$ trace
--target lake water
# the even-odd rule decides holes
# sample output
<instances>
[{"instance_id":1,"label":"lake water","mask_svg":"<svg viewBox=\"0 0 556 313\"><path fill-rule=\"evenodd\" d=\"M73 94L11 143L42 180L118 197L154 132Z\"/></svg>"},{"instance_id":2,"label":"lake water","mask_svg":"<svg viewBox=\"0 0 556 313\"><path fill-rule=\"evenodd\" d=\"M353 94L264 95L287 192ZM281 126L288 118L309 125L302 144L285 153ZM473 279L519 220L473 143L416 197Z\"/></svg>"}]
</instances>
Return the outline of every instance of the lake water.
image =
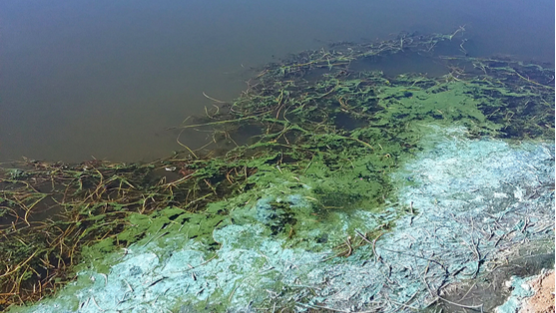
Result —
<instances>
[{"instance_id":1,"label":"lake water","mask_svg":"<svg viewBox=\"0 0 556 313\"><path fill-rule=\"evenodd\" d=\"M0 4L0 161L16 160L24 156L35 159L79 161L93 157L119 161L148 160L168 155L181 147L175 142L176 134L166 129L179 125L188 115L203 114L205 106L211 106L212 102L203 96L203 92L215 98L230 101L238 96L252 72L248 69L303 50L319 48L336 41L366 41L378 39L389 39L403 31L450 33L465 24L468 51L472 56L509 55L519 59L553 63L555 41L554 0L525 1L507 0L480 1L400 0L383 1L365 0L334 1L326 0L307 0L257 1L253 0L223 1L71 0L27 1L3 0ZM206 142L207 133L192 133L181 141L194 147Z\"/></svg>"}]
</instances>

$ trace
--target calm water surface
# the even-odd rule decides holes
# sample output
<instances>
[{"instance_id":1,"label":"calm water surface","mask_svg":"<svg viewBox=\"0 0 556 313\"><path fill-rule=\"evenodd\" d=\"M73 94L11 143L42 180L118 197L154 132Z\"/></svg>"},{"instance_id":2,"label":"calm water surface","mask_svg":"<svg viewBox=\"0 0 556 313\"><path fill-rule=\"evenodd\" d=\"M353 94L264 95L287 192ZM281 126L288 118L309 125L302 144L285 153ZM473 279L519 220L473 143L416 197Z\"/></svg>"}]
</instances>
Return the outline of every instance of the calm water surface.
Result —
<instances>
[{"instance_id":1,"label":"calm water surface","mask_svg":"<svg viewBox=\"0 0 556 313\"><path fill-rule=\"evenodd\" d=\"M165 129L180 124L185 117L194 114L203 114L205 106L212 106L211 101L203 97L202 92L223 100L233 100L245 86L244 82L251 74L248 69L302 50L322 47L331 42L388 39L402 31L439 32L448 33L466 24L467 49L473 57L498 54L510 55L521 59L554 63L554 0L527 1L505 0L480 1L400 0L379 1L371 0L303 0L260 1L252 0L223 1L71 0L27 1L3 0L0 4L0 161L16 160L24 156L35 159L79 161L93 157L119 161L147 160L165 156L180 148L175 141L175 134ZM181 140L192 146L198 146L206 140L206 133L191 134Z\"/></svg>"}]
</instances>

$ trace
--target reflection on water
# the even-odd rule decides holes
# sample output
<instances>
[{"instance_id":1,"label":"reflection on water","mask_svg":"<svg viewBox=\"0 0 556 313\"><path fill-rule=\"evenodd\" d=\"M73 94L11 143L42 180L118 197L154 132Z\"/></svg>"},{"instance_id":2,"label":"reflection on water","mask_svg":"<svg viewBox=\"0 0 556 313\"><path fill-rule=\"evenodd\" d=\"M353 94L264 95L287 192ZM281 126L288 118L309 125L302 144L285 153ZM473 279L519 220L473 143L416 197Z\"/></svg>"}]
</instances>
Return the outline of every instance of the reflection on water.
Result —
<instances>
[{"instance_id":1,"label":"reflection on water","mask_svg":"<svg viewBox=\"0 0 556 313\"><path fill-rule=\"evenodd\" d=\"M189 114L204 114L204 107L213 105L202 93L228 101L236 97L245 86L244 81L251 75L250 68L288 54L338 41L357 41L391 37L403 31L450 32L465 24L469 40L464 47L472 55L508 54L539 61L552 61L554 53L554 1L537 1L534 6L522 1L461 2L429 1L294 1L189 1L159 3L145 0L100 1L25 1L5 0L0 3L0 22L2 42L0 49L0 161L11 160L25 156L38 159L77 161L94 157L120 161L131 161L161 157L180 147L175 140L175 134L165 129L179 124ZM435 65L401 56L399 61L383 65L368 64L393 75L409 70L438 75ZM207 139L205 133L189 133L180 141L192 146L202 146Z\"/></svg>"}]
</instances>

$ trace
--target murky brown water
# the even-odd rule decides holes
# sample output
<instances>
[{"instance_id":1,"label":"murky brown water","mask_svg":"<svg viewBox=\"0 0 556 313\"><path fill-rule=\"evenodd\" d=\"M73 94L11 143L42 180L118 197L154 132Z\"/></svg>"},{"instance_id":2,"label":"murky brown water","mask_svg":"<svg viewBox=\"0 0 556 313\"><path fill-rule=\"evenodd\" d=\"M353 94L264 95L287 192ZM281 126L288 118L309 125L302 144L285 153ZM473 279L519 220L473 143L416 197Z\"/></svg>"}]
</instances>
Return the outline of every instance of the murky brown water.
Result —
<instances>
[{"instance_id":1,"label":"murky brown water","mask_svg":"<svg viewBox=\"0 0 556 313\"><path fill-rule=\"evenodd\" d=\"M121 161L146 160L164 156L181 147L175 143L175 134L165 129L177 125L188 115L201 114L211 101L202 96L202 92L223 100L232 100L242 89L250 68L301 50L321 47L331 42L385 39L402 31L451 32L461 25L466 25L468 41L465 46L471 55L510 54L522 59L552 62L554 58L554 1L477 1L403 0L383 1L357 0L257 1L253 0L223 1L73 0L27 1L3 0L0 5L0 161L9 161L25 156L36 159L79 161L93 157ZM206 139L207 133L189 134L182 141L192 146L201 145ZM392 72L401 72L406 61L392 65ZM407 64L418 71L426 71L426 65L416 65Z\"/></svg>"}]
</instances>

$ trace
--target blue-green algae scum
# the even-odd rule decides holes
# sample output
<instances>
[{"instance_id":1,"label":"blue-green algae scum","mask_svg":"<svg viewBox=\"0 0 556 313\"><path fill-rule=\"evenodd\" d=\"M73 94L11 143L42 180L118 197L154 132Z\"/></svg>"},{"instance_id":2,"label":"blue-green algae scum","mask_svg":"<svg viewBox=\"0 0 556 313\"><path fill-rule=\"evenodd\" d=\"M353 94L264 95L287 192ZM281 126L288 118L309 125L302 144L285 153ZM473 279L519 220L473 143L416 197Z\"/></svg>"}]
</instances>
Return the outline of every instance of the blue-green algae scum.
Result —
<instances>
[{"instance_id":1,"label":"blue-green algae scum","mask_svg":"<svg viewBox=\"0 0 556 313\"><path fill-rule=\"evenodd\" d=\"M0 228L0 308L15 312L392 312L421 310L441 304L472 310L491 310L504 299L475 303L449 297L448 289L455 284L480 279L525 252L537 255L554 253L554 211L551 205L554 195L554 69L507 59L472 58L466 55L463 27L448 35L400 34L396 39L362 44L340 43L317 51L306 51L260 69L249 82L248 88L232 103L217 102L205 115L178 127L182 135L195 130L212 130L212 142L196 152L185 146L184 152L147 164L129 164L95 161L78 164L49 163L30 160L1 170ZM369 65L400 54L417 55L442 65L445 74L433 77L417 73L404 73L391 78L379 71L364 70Z\"/></svg>"}]
</instances>

